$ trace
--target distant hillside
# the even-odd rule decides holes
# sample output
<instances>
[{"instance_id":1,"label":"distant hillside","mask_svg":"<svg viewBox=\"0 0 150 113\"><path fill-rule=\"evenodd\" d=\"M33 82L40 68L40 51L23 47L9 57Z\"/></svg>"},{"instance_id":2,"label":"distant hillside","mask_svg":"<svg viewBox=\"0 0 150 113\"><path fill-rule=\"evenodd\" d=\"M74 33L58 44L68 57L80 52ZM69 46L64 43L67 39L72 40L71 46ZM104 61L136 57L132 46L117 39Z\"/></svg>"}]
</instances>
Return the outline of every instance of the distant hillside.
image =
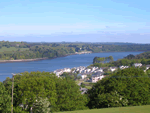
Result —
<instances>
[{"instance_id":1,"label":"distant hillside","mask_svg":"<svg viewBox=\"0 0 150 113\"><path fill-rule=\"evenodd\" d=\"M131 43L113 42L103 42L99 43L99 42L94 43L80 42L60 42L56 43L44 42L34 42L36 43L30 42L14 42L4 41L0 41L0 60L9 60L26 59L45 58L53 58L60 57L68 55L75 54L76 52L89 51L94 52L92 53L107 52L116 52L135 51L150 51L150 44L137 44Z\"/></svg>"},{"instance_id":2,"label":"distant hillside","mask_svg":"<svg viewBox=\"0 0 150 113\"><path fill-rule=\"evenodd\" d=\"M99 44L112 45L137 45L135 44L139 45L143 45L145 44L135 43L131 43L125 42L127 43L123 42L24 42L29 44L33 43L37 43L44 44L53 43L66 44Z\"/></svg>"}]
</instances>

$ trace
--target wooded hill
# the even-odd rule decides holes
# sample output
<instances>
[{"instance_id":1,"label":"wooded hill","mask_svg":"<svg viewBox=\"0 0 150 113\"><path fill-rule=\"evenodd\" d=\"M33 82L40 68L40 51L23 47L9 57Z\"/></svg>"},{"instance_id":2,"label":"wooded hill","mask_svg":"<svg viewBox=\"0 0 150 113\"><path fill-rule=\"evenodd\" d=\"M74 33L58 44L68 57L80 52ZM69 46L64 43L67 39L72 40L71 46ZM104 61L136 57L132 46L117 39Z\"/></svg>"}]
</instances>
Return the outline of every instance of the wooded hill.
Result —
<instances>
[{"instance_id":1,"label":"wooded hill","mask_svg":"<svg viewBox=\"0 0 150 113\"><path fill-rule=\"evenodd\" d=\"M150 49L150 44L129 44L127 43L119 45L113 43L108 44L102 43L103 44L93 43L34 43L18 42L0 41L0 60L9 60L24 59L28 59L43 58L47 57L48 58L52 58L64 56L68 55L73 54L76 52L87 51L92 51L93 53L100 52L112 52L131 51L149 51Z\"/></svg>"}]
</instances>

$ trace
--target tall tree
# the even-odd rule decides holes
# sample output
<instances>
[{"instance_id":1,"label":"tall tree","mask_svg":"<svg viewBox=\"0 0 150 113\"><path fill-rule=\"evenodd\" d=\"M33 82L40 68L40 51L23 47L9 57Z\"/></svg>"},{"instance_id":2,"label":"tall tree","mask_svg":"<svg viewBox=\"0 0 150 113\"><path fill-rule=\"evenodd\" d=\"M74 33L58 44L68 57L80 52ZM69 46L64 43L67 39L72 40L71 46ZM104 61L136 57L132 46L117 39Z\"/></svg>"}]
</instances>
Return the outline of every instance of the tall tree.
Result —
<instances>
[{"instance_id":1,"label":"tall tree","mask_svg":"<svg viewBox=\"0 0 150 113\"><path fill-rule=\"evenodd\" d=\"M11 98L6 89L5 88L5 87L1 81L0 84L0 113L10 113L11 109Z\"/></svg>"}]
</instances>

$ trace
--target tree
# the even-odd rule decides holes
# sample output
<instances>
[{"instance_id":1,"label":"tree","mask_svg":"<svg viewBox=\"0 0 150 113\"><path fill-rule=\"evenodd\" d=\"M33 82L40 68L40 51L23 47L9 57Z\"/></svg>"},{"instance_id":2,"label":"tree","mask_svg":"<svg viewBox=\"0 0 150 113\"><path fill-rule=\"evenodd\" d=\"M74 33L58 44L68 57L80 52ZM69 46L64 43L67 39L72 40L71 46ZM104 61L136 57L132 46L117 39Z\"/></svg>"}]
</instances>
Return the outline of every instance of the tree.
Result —
<instances>
[{"instance_id":1,"label":"tree","mask_svg":"<svg viewBox=\"0 0 150 113\"><path fill-rule=\"evenodd\" d=\"M136 57L132 54L130 54L124 58L128 59L134 59Z\"/></svg>"},{"instance_id":2,"label":"tree","mask_svg":"<svg viewBox=\"0 0 150 113\"><path fill-rule=\"evenodd\" d=\"M113 57L111 56L110 56L107 58L111 61L110 62L114 61Z\"/></svg>"},{"instance_id":3,"label":"tree","mask_svg":"<svg viewBox=\"0 0 150 113\"><path fill-rule=\"evenodd\" d=\"M145 58L144 57L141 61L141 63L144 64L142 65L147 64L147 62Z\"/></svg>"},{"instance_id":4,"label":"tree","mask_svg":"<svg viewBox=\"0 0 150 113\"><path fill-rule=\"evenodd\" d=\"M1 81L0 84L0 113L10 113L11 109L11 98L6 89L5 88L5 87Z\"/></svg>"},{"instance_id":5,"label":"tree","mask_svg":"<svg viewBox=\"0 0 150 113\"><path fill-rule=\"evenodd\" d=\"M149 105L150 103L150 88L149 90L150 84L150 79L140 68L136 68L132 67L122 70L117 71L119 72L114 73L108 77L107 78L103 78L102 80L97 82L88 92L89 97L90 101L89 100L88 107L91 108L102 108L113 107L130 106L145 105Z\"/></svg>"},{"instance_id":6,"label":"tree","mask_svg":"<svg viewBox=\"0 0 150 113\"><path fill-rule=\"evenodd\" d=\"M15 80L14 95L14 105L17 106L20 104L23 104L24 108L23 110L28 111L30 111L31 107L32 109L35 102L36 102L36 98L39 97L44 98L48 98L49 102L53 105L54 105L57 99L56 96L56 91L55 78L57 77L52 77L54 76L46 72L30 72L32 73L24 72L26 73L22 73L22 75L16 75L14 79Z\"/></svg>"},{"instance_id":7,"label":"tree","mask_svg":"<svg viewBox=\"0 0 150 113\"><path fill-rule=\"evenodd\" d=\"M79 89L79 87L73 80L69 79L61 78L63 79L59 79L56 84L57 86L57 97L58 99L56 103L57 106L52 106L55 110L56 111L69 111L78 110L87 109L86 105L87 103L87 97L84 95L82 95Z\"/></svg>"},{"instance_id":8,"label":"tree","mask_svg":"<svg viewBox=\"0 0 150 113\"><path fill-rule=\"evenodd\" d=\"M37 97L33 107L33 113L49 113L50 111L50 101L49 103L48 98L42 99L44 98L38 97Z\"/></svg>"},{"instance_id":9,"label":"tree","mask_svg":"<svg viewBox=\"0 0 150 113\"><path fill-rule=\"evenodd\" d=\"M27 72L21 73L22 75L17 74L17 75L14 76L14 100L13 98L14 104L14 112L17 113L24 112L28 112L32 109L31 108L36 112L40 111L45 112L49 110L53 112L58 111L71 111L75 110L86 109L87 99L88 98L84 95L82 95L79 89L79 87L72 79L64 77L65 78L62 77L58 78L55 74L51 74L48 72L41 72L37 71L39 72L30 72L32 73ZM8 89L10 93L11 91L10 85L11 79L7 78L4 82L5 86L7 86L7 90ZM21 106L21 107L18 106L22 105ZM49 106L50 104L50 108Z\"/></svg>"}]
</instances>

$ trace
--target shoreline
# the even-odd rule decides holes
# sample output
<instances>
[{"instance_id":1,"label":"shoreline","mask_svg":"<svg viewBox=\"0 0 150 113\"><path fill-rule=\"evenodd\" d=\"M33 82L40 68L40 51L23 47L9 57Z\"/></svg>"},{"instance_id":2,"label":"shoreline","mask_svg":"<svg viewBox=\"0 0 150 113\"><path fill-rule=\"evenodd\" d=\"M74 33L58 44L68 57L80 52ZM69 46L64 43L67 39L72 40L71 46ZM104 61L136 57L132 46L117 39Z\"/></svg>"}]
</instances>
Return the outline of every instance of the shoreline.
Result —
<instances>
[{"instance_id":1,"label":"shoreline","mask_svg":"<svg viewBox=\"0 0 150 113\"><path fill-rule=\"evenodd\" d=\"M53 59L57 58L64 57L72 55L77 55L84 54L88 54L90 53L79 53L81 54L76 53L72 53L70 54L69 54L57 57L49 58L48 57L42 58L28 59L24 59L10 60L0 60L0 63L8 63L21 62L29 62L36 61L49 59ZM91 52L90 54L95 53L104 53L117 52L147 52L145 51L110 51L106 52Z\"/></svg>"},{"instance_id":2,"label":"shoreline","mask_svg":"<svg viewBox=\"0 0 150 113\"><path fill-rule=\"evenodd\" d=\"M23 59L11 60L0 60L0 63L7 63L20 62L25 62L36 61L48 59L50 58L36 58L34 59Z\"/></svg>"}]
</instances>

